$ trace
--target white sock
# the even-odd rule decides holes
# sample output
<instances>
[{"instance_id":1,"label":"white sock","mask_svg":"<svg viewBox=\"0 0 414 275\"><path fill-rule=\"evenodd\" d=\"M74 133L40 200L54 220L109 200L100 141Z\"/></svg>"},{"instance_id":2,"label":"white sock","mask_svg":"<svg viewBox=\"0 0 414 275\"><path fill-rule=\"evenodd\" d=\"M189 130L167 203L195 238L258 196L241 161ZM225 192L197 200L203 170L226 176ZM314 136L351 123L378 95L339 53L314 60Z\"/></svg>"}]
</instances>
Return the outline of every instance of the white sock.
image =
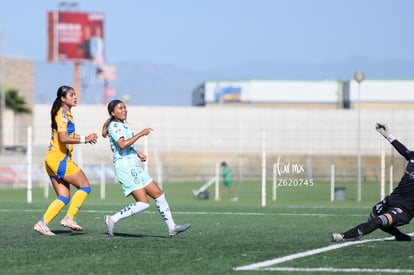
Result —
<instances>
[{"instance_id":1,"label":"white sock","mask_svg":"<svg viewBox=\"0 0 414 275\"><path fill-rule=\"evenodd\" d=\"M149 204L148 203L140 202L136 202L131 204L130 204L115 214L111 216L111 218L115 223L122 219L132 216L147 209L149 206Z\"/></svg>"},{"instance_id":2,"label":"white sock","mask_svg":"<svg viewBox=\"0 0 414 275\"><path fill-rule=\"evenodd\" d=\"M169 231L173 231L175 228L175 223L173 219L172 214L169 207L167 200L166 202L165 194L162 194L161 196L156 199L155 198L157 208L159 212L166 224L169 230Z\"/></svg>"}]
</instances>

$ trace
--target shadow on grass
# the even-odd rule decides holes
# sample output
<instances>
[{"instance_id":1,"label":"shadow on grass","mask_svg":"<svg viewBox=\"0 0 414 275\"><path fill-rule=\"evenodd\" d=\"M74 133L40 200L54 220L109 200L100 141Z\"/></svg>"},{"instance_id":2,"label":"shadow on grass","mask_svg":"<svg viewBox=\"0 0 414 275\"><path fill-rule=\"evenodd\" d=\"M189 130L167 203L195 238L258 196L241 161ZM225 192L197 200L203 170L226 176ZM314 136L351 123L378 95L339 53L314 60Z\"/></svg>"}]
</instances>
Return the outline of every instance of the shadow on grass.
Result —
<instances>
[{"instance_id":1,"label":"shadow on grass","mask_svg":"<svg viewBox=\"0 0 414 275\"><path fill-rule=\"evenodd\" d=\"M114 233L114 237L118 237L133 238L169 238L168 236L152 235L139 234L123 233ZM108 233L107 233L103 233L101 234L108 235Z\"/></svg>"},{"instance_id":2,"label":"shadow on grass","mask_svg":"<svg viewBox=\"0 0 414 275\"><path fill-rule=\"evenodd\" d=\"M79 231L65 230L53 230L54 231L51 231L57 235L69 235L73 236L80 235L84 235L88 233L84 231L78 232Z\"/></svg>"}]
</instances>

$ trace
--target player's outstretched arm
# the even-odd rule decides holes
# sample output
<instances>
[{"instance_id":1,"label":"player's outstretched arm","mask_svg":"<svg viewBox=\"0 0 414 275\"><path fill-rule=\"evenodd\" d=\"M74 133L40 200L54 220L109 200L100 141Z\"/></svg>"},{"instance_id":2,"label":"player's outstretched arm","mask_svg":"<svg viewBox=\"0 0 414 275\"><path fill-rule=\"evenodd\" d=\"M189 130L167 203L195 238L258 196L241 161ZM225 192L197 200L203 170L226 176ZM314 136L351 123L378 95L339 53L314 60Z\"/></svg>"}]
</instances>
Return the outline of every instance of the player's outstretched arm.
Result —
<instances>
[{"instance_id":1,"label":"player's outstretched arm","mask_svg":"<svg viewBox=\"0 0 414 275\"><path fill-rule=\"evenodd\" d=\"M388 126L386 124L382 123L376 123L375 127L378 132L386 138L401 155L405 157L406 160L413 159L414 159L414 152L407 149L407 147L397 140L391 133Z\"/></svg>"}]
</instances>

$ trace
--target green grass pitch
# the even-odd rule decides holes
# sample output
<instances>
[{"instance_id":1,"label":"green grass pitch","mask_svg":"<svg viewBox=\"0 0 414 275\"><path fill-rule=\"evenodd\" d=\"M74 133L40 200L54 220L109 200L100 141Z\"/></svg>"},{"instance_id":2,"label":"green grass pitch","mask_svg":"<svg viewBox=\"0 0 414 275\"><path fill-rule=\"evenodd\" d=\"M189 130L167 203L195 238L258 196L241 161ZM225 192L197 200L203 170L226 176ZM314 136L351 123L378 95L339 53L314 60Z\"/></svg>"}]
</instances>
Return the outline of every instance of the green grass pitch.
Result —
<instances>
[{"instance_id":1,"label":"green grass pitch","mask_svg":"<svg viewBox=\"0 0 414 275\"><path fill-rule=\"evenodd\" d=\"M199 187L204 183L166 183L163 187L177 223L192 223L190 230L170 239L166 227L157 211L153 200L147 211L119 222L115 227L115 237L111 238L106 233L103 216L117 211L133 200L124 197L118 184L107 184L106 200L100 200L99 185L92 185L93 190L76 219L86 230L81 233L74 233L58 224L67 208L49 226L58 235L51 237L40 236L32 227L43 213L49 202L55 197L51 189L49 198L44 198L42 189L33 189L33 203L26 203L26 190L0 189L1 244L0 255L1 274L192 274L263 274L264 270L283 274L386 274L390 272L414 272L414 251L412 242L387 241L355 242L351 245L316 253L311 252L336 245L330 242L330 233L347 229L366 220L371 207L380 199L378 183L364 183L361 203L356 201L356 183L346 183L346 200L330 202L329 183L316 183L311 187L282 187L278 189L276 202L271 200L271 182L268 183L267 207L261 207L260 181L235 183L239 198L239 202L231 202L228 194L219 202L214 201L212 188L209 200L197 200L192 193L192 189ZM247 270L238 270L237 268L276 259L288 259L293 255L310 251L309 255ZM387 238L386 234L378 230L367 236L363 240ZM412 224L401 227L404 232L414 232Z\"/></svg>"}]
</instances>

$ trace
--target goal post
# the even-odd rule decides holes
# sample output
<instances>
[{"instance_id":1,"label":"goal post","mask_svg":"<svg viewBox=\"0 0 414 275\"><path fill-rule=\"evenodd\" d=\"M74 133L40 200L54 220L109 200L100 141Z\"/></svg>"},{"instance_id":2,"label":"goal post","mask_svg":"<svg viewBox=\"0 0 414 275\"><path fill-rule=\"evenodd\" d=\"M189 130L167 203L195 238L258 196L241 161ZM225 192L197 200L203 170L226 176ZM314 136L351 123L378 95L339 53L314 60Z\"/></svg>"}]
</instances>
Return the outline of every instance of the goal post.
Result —
<instances>
[{"instance_id":1,"label":"goal post","mask_svg":"<svg viewBox=\"0 0 414 275\"><path fill-rule=\"evenodd\" d=\"M380 175L380 193L381 201L385 196L385 152L384 147L382 142L381 145L381 154Z\"/></svg>"},{"instance_id":2,"label":"goal post","mask_svg":"<svg viewBox=\"0 0 414 275\"><path fill-rule=\"evenodd\" d=\"M273 163L273 175L272 192L272 200L275 201L277 200L277 163Z\"/></svg>"},{"instance_id":3,"label":"goal post","mask_svg":"<svg viewBox=\"0 0 414 275\"><path fill-rule=\"evenodd\" d=\"M261 191L261 197L262 201L261 206L264 207L266 206L266 140L265 131L262 131L262 172Z\"/></svg>"}]
</instances>

